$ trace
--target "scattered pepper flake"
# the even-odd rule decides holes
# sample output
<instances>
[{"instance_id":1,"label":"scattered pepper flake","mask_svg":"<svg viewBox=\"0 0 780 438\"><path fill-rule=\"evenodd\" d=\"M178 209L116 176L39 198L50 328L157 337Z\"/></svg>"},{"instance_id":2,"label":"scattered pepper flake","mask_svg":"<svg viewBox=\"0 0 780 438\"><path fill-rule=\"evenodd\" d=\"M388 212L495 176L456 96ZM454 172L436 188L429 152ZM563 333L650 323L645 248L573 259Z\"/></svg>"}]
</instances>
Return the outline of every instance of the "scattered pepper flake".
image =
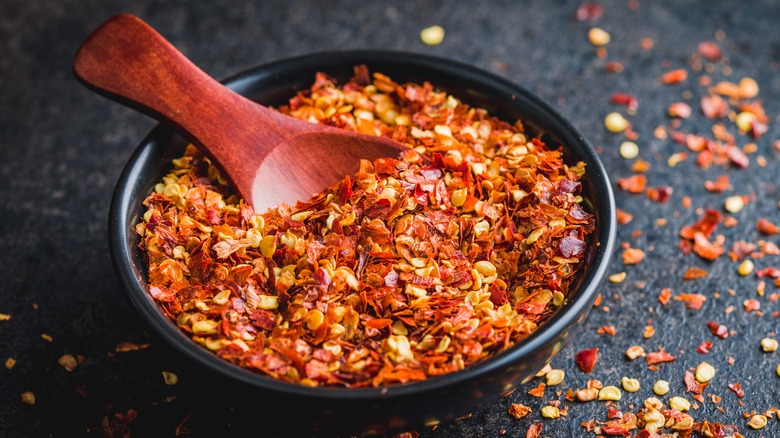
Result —
<instances>
[{"instance_id":1,"label":"scattered pepper flake","mask_svg":"<svg viewBox=\"0 0 780 438\"><path fill-rule=\"evenodd\" d=\"M646 363L649 367L649 365L655 365L661 363L670 362L674 361L677 357L670 354L664 351L663 348L659 348L659 352L651 352L646 354Z\"/></svg>"},{"instance_id":2,"label":"scattered pepper flake","mask_svg":"<svg viewBox=\"0 0 780 438\"><path fill-rule=\"evenodd\" d=\"M593 348L589 349L582 350L575 355L575 362L583 372L588 373L592 372L597 361L599 348Z\"/></svg>"},{"instance_id":3,"label":"scattered pepper flake","mask_svg":"<svg viewBox=\"0 0 780 438\"><path fill-rule=\"evenodd\" d=\"M17 362L14 358L10 357L6 359L5 363L5 367L10 370L11 369L15 366Z\"/></svg>"},{"instance_id":4,"label":"scattered pepper flake","mask_svg":"<svg viewBox=\"0 0 780 438\"><path fill-rule=\"evenodd\" d=\"M728 328L724 325L717 323L713 321L708 321L707 326L712 334L722 339L725 339L729 337L729 332Z\"/></svg>"},{"instance_id":5,"label":"scattered pepper flake","mask_svg":"<svg viewBox=\"0 0 780 438\"><path fill-rule=\"evenodd\" d=\"M528 415L532 410L530 407L520 403L511 403L509 407L509 413L513 418L517 419L521 419Z\"/></svg>"},{"instance_id":6,"label":"scattered pepper flake","mask_svg":"<svg viewBox=\"0 0 780 438\"><path fill-rule=\"evenodd\" d=\"M588 32L588 39L591 44L598 47L605 46L610 42L610 36L607 32L602 29L597 27L592 27Z\"/></svg>"},{"instance_id":7,"label":"scattered pepper flake","mask_svg":"<svg viewBox=\"0 0 780 438\"><path fill-rule=\"evenodd\" d=\"M536 387L528 391L528 394L532 396L540 398L544 396L544 391L546 387L546 385L544 382L540 382Z\"/></svg>"},{"instance_id":8,"label":"scattered pepper flake","mask_svg":"<svg viewBox=\"0 0 780 438\"><path fill-rule=\"evenodd\" d=\"M780 226L776 225L765 218L760 218L756 223L757 230L761 233L767 235L774 235L780 233Z\"/></svg>"},{"instance_id":9,"label":"scattered pepper flake","mask_svg":"<svg viewBox=\"0 0 780 438\"><path fill-rule=\"evenodd\" d=\"M743 305L745 309L746 312L751 313L749 312L754 312L759 310L761 305L759 301L755 299L747 299L743 301Z\"/></svg>"},{"instance_id":10,"label":"scattered pepper flake","mask_svg":"<svg viewBox=\"0 0 780 438\"><path fill-rule=\"evenodd\" d=\"M695 351L698 353L705 354L709 353L709 352L712 347L712 343L711 341L707 341L705 340L697 347Z\"/></svg>"},{"instance_id":11,"label":"scattered pepper flake","mask_svg":"<svg viewBox=\"0 0 780 438\"><path fill-rule=\"evenodd\" d=\"M621 189L630 193L639 194L645 191L646 183L647 182L645 174L635 174L631 176L624 178L618 178L617 180L618 184Z\"/></svg>"},{"instance_id":12,"label":"scattered pepper flake","mask_svg":"<svg viewBox=\"0 0 780 438\"><path fill-rule=\"evenodd\" d=\"M630 125L629 121L624 118L620 113L616 112L611 112L605 117L604 124L607 130L612 133L620 133L626 130Z\"/></svg>"},{"instance_id":13,"label":"scattered pepper flake","mask_svg":"<svg viewBox=\"0 0 780 438\"><path fill-rule=\"evenodd\" d=\"M692 108L687 103L683 102L674 102L669 105L667 110L667 114L671 117L675 117L679 118L686 119L690 117L692 113Z\"/></svg>"},{"instance_id":14,"label":"scattered pepper flake","mask_svg":"<svg viewBox=\"0 0 780 438\"><path fill-rule=\"evenodd\" d=\"M663 288L659 293L658 300L662 305L666 305L669 301L671 297L671 288Z\"/></svg>"},{"instance_id":15,"label":"scattered pepper flake","mask_svg":"<svg viewBox=\"0 0 780 438\"><path fill-rule=\"evenodd\" d=\"M704 295L696 293L681 293L674 297L675 301L680 301L684 303L686 308L693 310L700 310L707 298Z\"/></svg>"},{"instance_id":16,"label":"scattered pepper flake","mask_svg":"<svg viewBox=\"0 0 780 438\"><path fill-rule=\"evenodd\" d=\"M760 342L760 344L762 351L771 353L772 352L776 351L778 348L778 342L776 339L765 337Z\"/></svg>"},{"instance_id":17,"label":"scattered pepper flake","mask_svg":"<svg viewBox=\"0 0 780 438\"><path fill-rule=\"evenodd\" d=\"M683 276L683 280L687 281L704 278L708 275L708 271L701 268L691 267L686 270Z\"/></svg>"},{"instance_id":18,"label":"scattered pepper flake","mask_svg":"<svg viewBox=\"0 0 780 438\"><path fill-rule=\"evenodd\" d=\"M634 248L629 247L629 248L624 249L622 256L622 260L625 265L632 265L640 263L645 257L645 253L642 249Z\"/></svg>"},{"instance_id":19,"label":"scattered pepper flake","mask_svg":"<svg viewBox=\"0 0 780 438\"><path fill-rule=\"evenodd\" d=\"M115 347L115 352L127 352L145 349L151 345L146 343L141 344L129 342L122 342Z\"/></svg>"},{"instance_id":20,"label":"scattered pepper flake","mask_svg":"<svg viewBox=\"0 0 780 438\"><path fill-rule=\"evenodd\" d=\"M729 189L730 189L730 180L728 174L722 174L717 177L714 181L706 180L704 184L705 189L712 193L720 193Z\"/></svg>"},{"instance_id":21,"label":"scattered pepper flake","mask_svg":"<svg viewBox=\"0 0 780 438\"><path fill-rule=\"evenodd\" d=\"M623 225L625 225L629 223L633 220L633 215L617 207L616 212L617 220L618 224Z\"/></svg>"},{"instance_id":22,"label":"scattered pepper flake","mask_svg":"<svg viewBox=\"0 0 780 438\"><path fill-rule=\"evenodd\" d=\"M685 81L687 78L688 72L684 69L676 69L667 72L661 75L660 80L663 84L678 84Z\"/></svg>"},{"instance_id":23,"label":"scattered pepper flake","mask_svg":"<svg viewBox=\"0 0 780 438\"><path fill-rule=\"evenodd\" d=\"M585 1L578 6L574 13L574 17L576 21L583 22L593 21L597 20L602 16L603 12L602 6L598 3L589 1Z\"/></svg>"},{"instance_id":24,"label":"scattered pepper flake","mask_svg":"<svg viewBox=\"0 0 780 438\"><path fill-rule=\"evenodd\" d=\"M0 313L0 321L7 321L11 319L11 315L10 314Z\"/></svg>"},{"instance_id":25,"label":"scattered pepper flake","mask_svg":"<svg viewBox=\"0 0 780 438\"><path fill-rule=\"evenodd\" d=\"M70 354L63 354L58 360L58 362L66 371L71 372L78 366L78 363L74 357Z\"/></svg>"},{"instance_id":26,"label":"scattered pepper flake","mask_svg":"<svg viewBox=\"0 0 780 438\"><path fill-rule=\"evenodd\" d=\"M36 401L35 394L31 391L26 391L21 394L21 399L22 403L32 406L33 405L35 405Z\"/></svg>"}]
</instances>

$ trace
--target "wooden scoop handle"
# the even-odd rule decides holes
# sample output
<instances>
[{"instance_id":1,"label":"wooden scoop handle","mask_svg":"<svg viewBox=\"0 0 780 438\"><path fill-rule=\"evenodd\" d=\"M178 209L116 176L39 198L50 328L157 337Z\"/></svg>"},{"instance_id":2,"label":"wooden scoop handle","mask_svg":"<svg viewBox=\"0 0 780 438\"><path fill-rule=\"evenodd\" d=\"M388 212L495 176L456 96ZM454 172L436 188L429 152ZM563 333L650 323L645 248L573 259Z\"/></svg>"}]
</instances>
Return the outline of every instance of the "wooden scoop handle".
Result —
<instances>
[{"instance_id":1,"label":"wooden scoop handle","mask_svg":"<svg viewBox=\"0 0 780 438\"><path fill-rule=\"evenodd\" d=\"M231 180L252 181L257 166L269 152L263 145L273 144L290 131L274 130L274 122L258 123L264 119L276 120L280 115L235 93L202 71L156 31L139 18L129 14L121 14L113 17L100 26L86 39L75 56L73 67L75 75L88 86L112 99L134 108L158 120L172 125L226 169ZM263 126L265 142L257 143L257 126Z\"/></svg>"}]
</instances>

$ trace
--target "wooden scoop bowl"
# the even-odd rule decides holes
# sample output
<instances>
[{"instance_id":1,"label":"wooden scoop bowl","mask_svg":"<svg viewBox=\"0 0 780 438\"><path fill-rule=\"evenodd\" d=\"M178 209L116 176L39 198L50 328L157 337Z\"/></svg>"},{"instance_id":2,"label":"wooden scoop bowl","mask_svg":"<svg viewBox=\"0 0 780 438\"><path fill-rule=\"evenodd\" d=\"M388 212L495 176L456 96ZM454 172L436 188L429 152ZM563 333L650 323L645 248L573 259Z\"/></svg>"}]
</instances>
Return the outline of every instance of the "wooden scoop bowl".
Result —
<instances>
[{"instance_id":1,"label":"wooden scoop bowl","mask_svg":"<svg viewBox=\"0 0 780 438\"><path fill-rule=\"evenodd\" d=\"M357 171L361 159L373 160L385 157L395 158L408 147L389 139L361 134L329 126L309 123L267 108L236 93L202 71L157 32L137 17L126 13L111 18L94 31L79 48L73 63L74 72L83 83L109 98L134 108L162 122L172 125L218 164L239 194L258 211L283 203L293 204L298 200L305 200Z\"/></svg>"}]
</instances>

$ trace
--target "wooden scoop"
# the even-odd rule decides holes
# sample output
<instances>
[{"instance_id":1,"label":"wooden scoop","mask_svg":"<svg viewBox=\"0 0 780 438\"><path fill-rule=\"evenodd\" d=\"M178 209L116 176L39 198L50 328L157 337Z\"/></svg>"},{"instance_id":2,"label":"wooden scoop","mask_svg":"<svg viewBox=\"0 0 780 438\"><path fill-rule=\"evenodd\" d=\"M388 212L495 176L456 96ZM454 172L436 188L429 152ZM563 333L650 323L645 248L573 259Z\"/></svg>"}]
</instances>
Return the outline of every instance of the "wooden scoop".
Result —
<instances>
[{"instance_id":1,"label":"wooden scoop","mask_svg":"<svg viewBox=\"0 0 780 438\"><path fill-rule=\"evenodd\" d=\"M267 108L236 93L203 72L157 32L137 17L127 14L121 14L111 18L92 33L78 50L72 65L76 76L88 86L111 99L132 107L162 122L172 125L220 166L239 194L258 212L282 203L294 204L297 200L304 200L358 171L360 159L395 158L408 147L386 138L370 136L328 126L309 123Z\"/></svg>"}]
</instances>

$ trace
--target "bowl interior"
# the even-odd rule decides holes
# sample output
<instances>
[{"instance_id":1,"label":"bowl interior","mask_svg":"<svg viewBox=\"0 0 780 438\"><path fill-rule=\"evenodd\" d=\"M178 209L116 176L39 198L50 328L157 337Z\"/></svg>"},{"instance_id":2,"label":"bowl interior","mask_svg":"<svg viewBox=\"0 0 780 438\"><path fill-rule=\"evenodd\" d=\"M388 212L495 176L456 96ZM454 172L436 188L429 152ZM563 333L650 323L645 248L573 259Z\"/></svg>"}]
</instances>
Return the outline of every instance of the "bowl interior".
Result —
<instances>
[{"instance_id":1,"label":"bowl interior","mask_svg":"<svg viewBox=\"0 0 780 438\"><path fill-rule=\"evenodd\" d=\"M567 163L586 161L586 174L582 181L582 194L586 201L586 209L596 216L596 228L590 239L584 267L573 284L566 304L533 334L513 347L482 363L473 365L462 371L416 383L385 388L344 389L340 388L307 388L279 381L244 370L224 361L190 340L162 312L147 292L145 260L138 247L139 239L133 230L143 211L142 201L171 166L171 160L181 155L187 142L166 126L159 125L141 143L129 161L116 186L109 217L109 243L115 270L131 301L148 327L186 357L221 375L243 384L268 390L328 399L372 400L379 396L385 399L445 390L455 385L484 378L498 371L506 375L496 379L507 391L514 384L529 379L563 347L586 316L605 276L615 241L615 206L609 180L597 155L575 128L550 106L525 89L498 76L455 61L408 53L380 51L346 51L314 54L276 62L248 70L223 81L230 88L258 102L272 106L284 103L299 90L310 86L317 72L324 72L342 82L352 76L354 65L365 64L371 72L381 72L397 82L429 82L473 106L485 108L492 114L510 122L520 118L531 133L543 133L543 140L552 148L562 145Z\"/></svg>"}]
</instances>

